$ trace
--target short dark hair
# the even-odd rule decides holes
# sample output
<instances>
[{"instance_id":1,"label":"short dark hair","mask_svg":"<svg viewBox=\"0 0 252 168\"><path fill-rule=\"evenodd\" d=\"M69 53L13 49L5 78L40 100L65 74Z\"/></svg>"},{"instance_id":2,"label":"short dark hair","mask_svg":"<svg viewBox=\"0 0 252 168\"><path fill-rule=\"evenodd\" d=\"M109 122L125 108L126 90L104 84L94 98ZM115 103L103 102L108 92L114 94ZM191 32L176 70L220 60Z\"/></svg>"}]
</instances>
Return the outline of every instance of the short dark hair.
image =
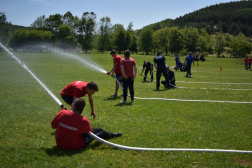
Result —
<instances>
[{"instance_id":1,"label":"short dark hair","mask_svg":"<svg viewBox=\"0 0 252 168\"><path fill-rule=\"evenodd\" d=\"M116 50L112 49L110 53L112 56L112 54L116 54Z\"/></svg>"},{"instance_id":2,"label":"short dark hair","mask_svg":"<svg viewBox=\"0 0 252 168\"><path fill-rule=\"evenodd\" d=\"M162 55L162 53L163 52L159 51L158 50L157 55Z\"/></svg>"},{"instance_id":3,"label":"short dark hair","mask_svg":"<svg viewBox=\"0 0 252 168\"><path fill-rule=\"evenodd\" d=\"M75 110L79 111L80 113L81 114L86 104L84 100L80 98L76 98L74 102L75 106Z\"/></svg>"},{"instance_id":4,"label":"short dark hair","mask_svg":"<svg viewBox=\"0 0 252 168\"><path fill-rule=\"evenodd\" d=\"M98 87L97 83L93 81L92 81L88 83L86 87L87 87L91 90L99 91L97 90L99 90Z\"/></svg>"},{"instance_id":5,"label":"short dark hair","mask_svg":"<svg viewBox=\"0 0 252 168\"><path fill-rule=\"evenodd\" d=\"M192 55L192 52L189 52L189 55Z\"/></svg>"},{"instance_id":6,"label":"short dark hair","mask_svg":"<svg viewBox=\"0 0 252 168\"><path fill-rule=\"evenodd\" d=\"M130 57L130 50L126 50L124 53L124 54L126 57Z\"/></svg>"}]
</instances>

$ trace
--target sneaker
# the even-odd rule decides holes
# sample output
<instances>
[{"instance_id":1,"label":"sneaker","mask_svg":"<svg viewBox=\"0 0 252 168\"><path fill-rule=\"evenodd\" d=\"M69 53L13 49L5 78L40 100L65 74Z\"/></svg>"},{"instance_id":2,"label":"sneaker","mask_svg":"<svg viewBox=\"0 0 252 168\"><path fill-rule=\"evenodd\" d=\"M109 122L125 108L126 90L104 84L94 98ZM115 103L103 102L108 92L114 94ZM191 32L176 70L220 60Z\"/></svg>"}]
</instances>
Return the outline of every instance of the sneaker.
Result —
<instances>
[{"instance_id":1,"label":"sneaker","mask_svg":"<svg viewBox=\"0 0 252 168\"><path fill-rule=\"evenodd\" d=\"M118 133L120 132L116 133L112 133L112 137L121 137L122 135L122 133Z\"/></svg>"},{"instance_id":2,"label":"sneaker","mask_svg":"<svg viewBox=\"0 0 252 168\"><path fill-rule=\"evenodd\" d=\"M188 74L185 76L188 77Z\"/></svg>"},{"instance_id":3,"label":"sneaker","mask_svg":"<svg viewBox=\"0 0 252 168\"><path fill-rule=\"evenodd\" d=\"M118 95L115 94L111 95L111 97L118 97L116 96Z\"/></svg>"},{"instance_id":4,"label":"sneaker","mask_svg":"<svg viewBox=\"0 0 252 168\"><path fill-rule=\"evenodd\" d=\"M136 101L132 100L131 99L131 103L134 103Z\"/></svg>"},{"instance_id":5,"label":"sneaker","mask_svg":"<svg viewBox=\"0 0 252 168\"><path fill-rule=\"evenodd\" d=\"M127 103L127 101L126 100L122 100L122 101L119 102L121 103Z\"/></svg>"}]
</instances>

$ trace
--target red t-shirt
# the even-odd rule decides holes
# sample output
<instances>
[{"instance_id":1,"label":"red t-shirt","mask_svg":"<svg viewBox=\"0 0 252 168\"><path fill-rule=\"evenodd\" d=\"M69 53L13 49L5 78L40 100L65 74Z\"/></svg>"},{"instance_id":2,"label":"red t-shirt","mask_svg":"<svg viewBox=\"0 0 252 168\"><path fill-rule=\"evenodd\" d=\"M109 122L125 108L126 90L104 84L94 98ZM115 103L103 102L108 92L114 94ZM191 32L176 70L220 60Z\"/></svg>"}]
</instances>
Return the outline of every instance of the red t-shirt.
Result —
<instances>
[{"instance_id":1,"label":"red t-shirt","mask_svg":"<svg viewBox=\"0 0 252 168\"><path fill-rule=\"evenodd\" d=\"M64 87L62 91L59 93L62 95L66 95L78 98L85 96L88 93L85 90L87 83L87 82L80 81L77 81L73 82Z\"/></svg>"},{"instance_id":2,"label":"red t-shirt","mask_svg":"<svg viewBox=\"0 0 252 168\"><path fill-rule=\"evenodd\" d=\"M249 64L251 64L252 60L252 58L249 58L248 61Z\"/></svg>"},{"instance_id":3,"label":"red t-shirt","mask_svg":"<svg viewBox=\"0 0 252 168\"><path fill-rule=\"evenodd\" d=\"M116 55L113 59L114 64L117 63L116 69L115 70L115 74L121 74L122 73L121 70L120 65L121 57L118 55Z\"/></svg>"},{"instance_id":4,"label":"red t-shirt","mask_svg":"<svg viewBox=\"0 0 252 168\"><path fill-rule=\"evenodd\" d=\"M123 65L124 71L126 76L131 77L131 78L135 76L134 74L134 70L133 69L134 65L136 65L136 64L135 60L129 57L126 57L121 60L121 65Z\"/></svg>"},{"instance_id":5,"label":"red t-shirt","mask_svg":"<svg viewBox=\"0 0 252 168\"><path fill-rule=\"evenodd\" d=\"M245 63L248 63L248 60L250 59L246 58L244 59Z\"/></svg>"},{"instance_id":6,"label":"red t-shirt","mask_svg":"<svg viewBox=\"0 0 252 168\"><path fill-rule=\"evenodd\" d=\"M55 139L56 139L56 143L59 148L70 150L78 149L84 147L85 144L82 135L84 133L90 133L91 131L91 126L89 120L85 117L84 117L79 114L74 113L70 110L61 110L55 117L51 122L52 127L56 128Z\"/></svg>"}]
</instances>

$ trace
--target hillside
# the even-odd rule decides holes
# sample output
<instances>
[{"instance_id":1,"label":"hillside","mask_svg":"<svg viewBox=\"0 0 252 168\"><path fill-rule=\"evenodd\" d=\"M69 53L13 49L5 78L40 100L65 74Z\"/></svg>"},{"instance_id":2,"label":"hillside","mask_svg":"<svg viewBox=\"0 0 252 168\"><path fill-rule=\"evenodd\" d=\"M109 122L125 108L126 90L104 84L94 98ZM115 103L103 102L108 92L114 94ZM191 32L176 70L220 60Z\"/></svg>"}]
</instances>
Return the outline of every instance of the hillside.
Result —
<instances>
[{"instance_id":1,"label":"hillside","mask_svg":"<svg viewBox=\"0 0 252 168\"><path fill-rule=\"evenodd\" d=\"M214 5L197 10L193 12L177 18L173 20L171 19L167 19L147 26L145 27L150 27L155 31L162 28L170 26L177 26L181 28L188 26L195 27L199 29L206 28L209 34L210 34L216 31L222 31L223 33L227 33L235 35L239 34L240 31L247 36L252 36L252 1L238 1L236 2L222 3Z\"/></svg>"}]
</instances>

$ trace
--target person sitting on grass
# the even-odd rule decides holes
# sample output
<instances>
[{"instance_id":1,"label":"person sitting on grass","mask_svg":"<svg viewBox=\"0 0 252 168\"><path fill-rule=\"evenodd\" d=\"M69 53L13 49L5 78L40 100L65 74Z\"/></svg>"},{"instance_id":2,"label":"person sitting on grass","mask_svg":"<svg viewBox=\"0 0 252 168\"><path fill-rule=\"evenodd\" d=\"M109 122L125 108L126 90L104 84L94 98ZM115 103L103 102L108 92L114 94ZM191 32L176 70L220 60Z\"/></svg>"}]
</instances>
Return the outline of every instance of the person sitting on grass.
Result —
<instances>
[{"instance_id":1,"label":"person sitting on grass","mask_svg":"<svg viewBox=\"0 0 252 168\"><path fill-rule=\"evenodd\" d=\"M60 94L62 98L67 104L71 105L77 97L78 98L85 96L87 94L88 94L90 106L91 106L91 116L95 119L96 114L95 113L93 105L93 102L92 95L99 90L98 87L98 85L94 82L92 81L88 83L83 81L77 81L73 82L64 87ZM67 108L63 106L62 108L66 109L67 111Z\"/></svg>"},{"instance_id":2,"label":"person sitting on grass","mask_svg":"<svg viewBox=\"0 0 252 168\"><path fill-rule=\"evenodd\" d=\"M183 64L180 70L182 71L180 72L186 72L187 71L187 67L185 63L183 63Z\"/></svg>"},{"instance_id":3,"label":"person sitting on grass","mask_svg":"<svg viewBox=\"0 0 252 168\"><path fill-rule=\"evenodd\" d=\"M177 71L178 70L182 70L181 69L183 65L183 64L179 59L178 62L176 66L173 68Z\"/></svg>"},{"instance_id":4,"label":"person sitting on grass","mask_svg":"<svg viewBox=\"0 0 252 168\"><path fill-rule=\"evenodd\" d=\"M170 70L169 66L166 66L167 71L169 78L170 87L173 88L175 88L176 84L175 86L175 76L173 71L171 70ZM166 80L162 80L161 82L165 87L167 83L166 84Z\"/></svg>"},{"instance_id":5,"label":"person sitting on grass","mask_svg":"<svg viewBox=\"0 0 252 168\"><path fill-rule=\"evenodd\" d=\"M105 140L116 137L119 137L123 134L119 133L112 133L102 130L104 129L98 128L92 129L89 120L85 117L81 115L82 112L85 106L85 102L83 99L77 98L76 98L72 104L71 106L71 110L67 110L63 109L57 113L57 114L51 122L52 128L57 130L56 131L55 136L57 147L68 150L73 150L85 147L93 141L94 139L87 134L92 132L92 133L96 135Z\"/></svg>"}]
</instances>

